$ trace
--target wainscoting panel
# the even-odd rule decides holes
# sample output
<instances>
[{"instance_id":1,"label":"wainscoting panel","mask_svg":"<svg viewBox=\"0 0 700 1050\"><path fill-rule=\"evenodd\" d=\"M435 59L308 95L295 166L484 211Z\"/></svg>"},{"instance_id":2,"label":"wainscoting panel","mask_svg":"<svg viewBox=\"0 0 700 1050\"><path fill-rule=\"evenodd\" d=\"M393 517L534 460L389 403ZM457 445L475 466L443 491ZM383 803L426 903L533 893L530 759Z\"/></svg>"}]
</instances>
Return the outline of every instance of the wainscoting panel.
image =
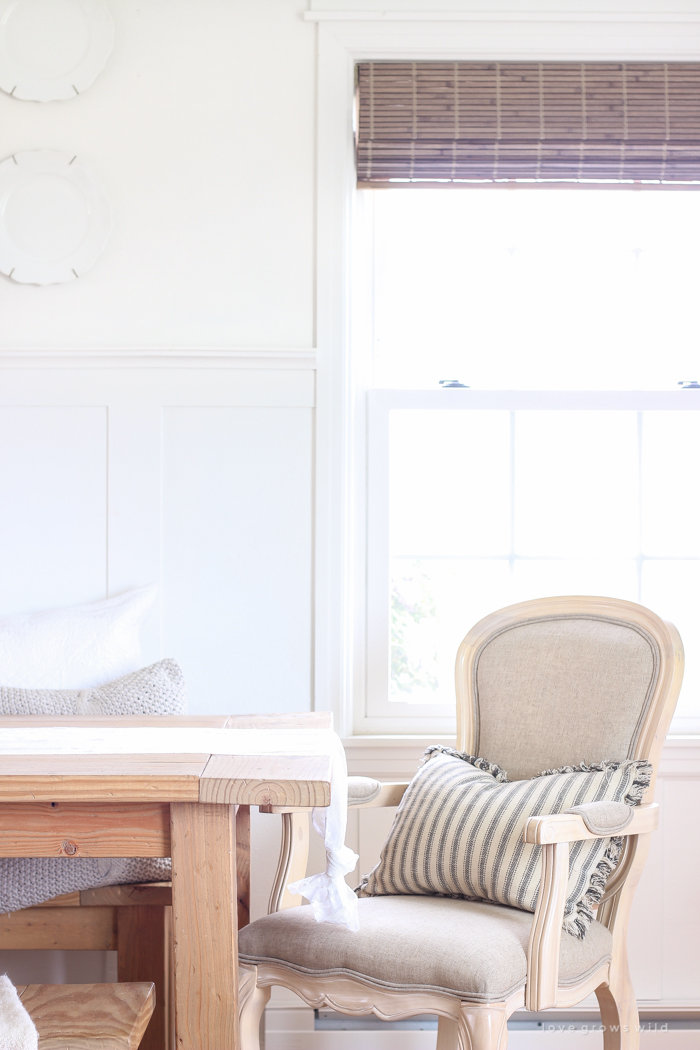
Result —
<instances>
[{"instance_id":1,"label":"wainscoting panel","mask_svg":"<svg viewBox=\"0 0 700 1050\"><path fill-rule=\"evenodd\" d=\"M308 708L311 688L311 509L312 419L309 407L226 407L164 407L162 419L163 449L162 501L163 511L163 650L177 654L185 671L189 689L209 713L294 711Z\"/></svg>"},{"instance_id":2,"label":"wainscoting panel","mask_svg":"<svg viewBox=\"0 0 700 1050\"><path fill-rule=\"evenodd\" d=\"M145 626L142 641L143 664L171 655L182 664L188 684L191 713L308 710L311 702L312 626L312 507L314 371L296 360L288 367L223 358L204 367L183 367L177 355L157 362L87 359L54 354L50 363L21 365L20 353L0 372L0 485L3 513L0 517L0 615L104 598L152 582L160 584L158 606Z\"/></svg>"},{"instance_id":3,"label":"wainscoting panel","mask_svg":"<svg viewBox=\"0 0 700 1050\"><path fill-rule=\"evenodd\" d=\"M107 413L104 406L57 405L0 406L0 616L105 596L107 575Z\"/></svg>"}]
</instances>

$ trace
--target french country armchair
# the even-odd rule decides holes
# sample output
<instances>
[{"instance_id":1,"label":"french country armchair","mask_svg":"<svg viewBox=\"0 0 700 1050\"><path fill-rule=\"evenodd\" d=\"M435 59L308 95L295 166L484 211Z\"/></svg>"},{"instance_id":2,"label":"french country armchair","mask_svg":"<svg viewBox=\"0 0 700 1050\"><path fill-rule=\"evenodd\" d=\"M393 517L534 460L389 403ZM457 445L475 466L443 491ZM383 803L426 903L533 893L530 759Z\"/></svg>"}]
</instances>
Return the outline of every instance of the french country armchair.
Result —
<instances>
[{"instance_id":1,"label":"french country armchair","mask_svg":"<svg viewBox=\"0 0 700 1050\"><path fill-rule=\"evenodd\" d=\"M429 1013L439 1015L437 1050L506 1050L508 1016L522 1006L532 1011L572 1007L595 991L600 1006L606 1050L634 1050L639 1044L638 1012L629 973L626 939L632 900L659 816L652 794L661 751L683 678L683 649L677 630L644 607L623 600L589 597L538 598L489 614L468 633L458 651L456 666L458 750L496 762L514 780L525 780L544 770L582 763L644 758L653 764L652 779L642 805L631 808L623 831L612 825L602 809L528 817L523 828L524 842L541 845L542 875L534 913L496 904L437 896L375 896L359 899L360 932L315 922L310 906L287 908L278 879L274 912L241 930L239 937L241 972L241 1045L244 1050L259 1050L259 1023L273 984L285 986L314 1008L326 1006L348 1015L374 1014L385 1021ZM624 850L606 885L594 920L583 940L562 930L571 843L623 834ZM407 785L386 783L365 806L397 806ZM280 875L293 868L293 825L289 823Z\"/></svg>"}]
</instances>

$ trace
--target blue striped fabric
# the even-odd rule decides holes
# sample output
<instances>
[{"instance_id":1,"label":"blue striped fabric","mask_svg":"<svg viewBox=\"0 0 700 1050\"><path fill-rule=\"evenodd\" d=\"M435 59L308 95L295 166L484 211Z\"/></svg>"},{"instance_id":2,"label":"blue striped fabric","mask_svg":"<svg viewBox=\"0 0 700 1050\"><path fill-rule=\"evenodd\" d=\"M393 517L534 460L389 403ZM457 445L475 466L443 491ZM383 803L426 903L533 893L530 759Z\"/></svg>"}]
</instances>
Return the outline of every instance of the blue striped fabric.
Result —
<instances>
[{"instance_id":1,"label":"blue striped fabric","mask_svg":"<svg viewBox=\"0 0 700 1050\"><path fill-rule=\"evenodd\" d=\"M638 805L651 776L651 765L644 761L610 762L546 772L530 780L509 782L506 773L482 759L439 747L428 749L430 758L422 765L405 793L377 866L360 881L359 896L394 895L436 895L495 902L529 911L535 910L541 878L541 847L523 842L524 825L529 817L563 812L575 806L604 799ZM619 857L623 840L618 837L572 842L564 930L582 938L593 918L592 908L603 894L605 883Z\"/></svg>"}]
</instances>

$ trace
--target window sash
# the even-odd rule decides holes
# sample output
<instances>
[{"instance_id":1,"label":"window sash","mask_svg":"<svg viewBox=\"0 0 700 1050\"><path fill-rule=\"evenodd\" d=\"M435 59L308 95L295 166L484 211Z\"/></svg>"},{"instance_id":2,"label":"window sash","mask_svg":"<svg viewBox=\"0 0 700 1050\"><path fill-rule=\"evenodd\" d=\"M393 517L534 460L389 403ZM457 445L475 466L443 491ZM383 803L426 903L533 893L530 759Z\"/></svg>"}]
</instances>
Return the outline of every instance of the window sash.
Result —
<instances>
[{"instance_id":1,"label":"window sash","mask_svg":"<svg viewBox=\"0 0 700 1050\"><path fill-rule=\"evenodd\" d=\"M664 392L606 391L480 391L465 389L442 390L368 390L367 417L368 468L367 481L367 532L366 701L358 730L365 732L452 733L456 724L453 704L414 704L389 699L391 645L390 630L390 465L390 411L398 409L464 411L612 411L648 412L659 411L700 411L700 391L687 390ZM673 724L676 732L700 732L700 720L686 717Z\"/></svg>"}]
</instances>

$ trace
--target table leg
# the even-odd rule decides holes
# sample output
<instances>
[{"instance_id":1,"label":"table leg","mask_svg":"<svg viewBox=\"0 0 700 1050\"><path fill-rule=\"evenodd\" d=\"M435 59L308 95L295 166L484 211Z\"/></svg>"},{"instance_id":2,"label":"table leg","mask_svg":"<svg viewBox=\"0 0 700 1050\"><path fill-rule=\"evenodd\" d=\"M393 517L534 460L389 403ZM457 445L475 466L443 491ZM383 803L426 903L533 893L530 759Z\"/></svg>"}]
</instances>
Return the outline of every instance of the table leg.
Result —
<instances>
[{"instance_id":1,"label":"table leg","mask_svg":"<svg viewBox=\"0 0 700 1050\"><path fill-rule=\"evenodd\" d=\"M238 909L238 927L239 931L250 922L250 805L238 805L236 813L236 857L237 879Z\"/></svg>"},{"instance_id":2,"label":"table leg","mask_svg":"<svg viewBox=\"0 0 700 1050\"><path fill-rule=\"evenodd\" d=\"M140 1045L141 1050L170 1050L170 1040L168 1030L168 961L169 909L161 905L116 906L118 963L118 983L154 981L156 994L156 1005Z\"/></svg>"},{"instance_id":3,"label":"table leg","mask_svg":"<svg viewBox=\"0 0 700 1050\"><path fill-rule=\"evenodd\" d=\"M238 992L235 809L231 806L219 803L171 803L171 847L173 874L173 928L174 932L176 1043L177 1050L238 1050Z\"/></svg>"}]
</instances>

